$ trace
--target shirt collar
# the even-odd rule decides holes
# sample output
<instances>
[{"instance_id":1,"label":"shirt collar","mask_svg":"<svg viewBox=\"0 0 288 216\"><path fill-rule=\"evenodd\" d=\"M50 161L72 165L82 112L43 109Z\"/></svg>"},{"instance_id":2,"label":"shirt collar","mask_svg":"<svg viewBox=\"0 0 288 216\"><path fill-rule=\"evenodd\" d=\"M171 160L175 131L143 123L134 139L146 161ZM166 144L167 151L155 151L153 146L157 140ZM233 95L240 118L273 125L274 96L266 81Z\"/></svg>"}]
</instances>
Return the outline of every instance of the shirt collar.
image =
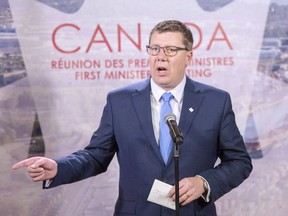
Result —
<instances>
[{"instance_id":1,"label":"shirt collar","mask_svg":"<svg viewBox=\"0 0 288 216\"><path fill-rule=\"evenodd\" d=\"M186 76L184 76L184 77L180 83L173 89L170 91L173 95L175 99L178 103L183 99L184 89L186 82ZM161 97L166 91L159 86L151 79L151 89L152 93L157 101L160 101Z\"/></svg>"}]
</instances>

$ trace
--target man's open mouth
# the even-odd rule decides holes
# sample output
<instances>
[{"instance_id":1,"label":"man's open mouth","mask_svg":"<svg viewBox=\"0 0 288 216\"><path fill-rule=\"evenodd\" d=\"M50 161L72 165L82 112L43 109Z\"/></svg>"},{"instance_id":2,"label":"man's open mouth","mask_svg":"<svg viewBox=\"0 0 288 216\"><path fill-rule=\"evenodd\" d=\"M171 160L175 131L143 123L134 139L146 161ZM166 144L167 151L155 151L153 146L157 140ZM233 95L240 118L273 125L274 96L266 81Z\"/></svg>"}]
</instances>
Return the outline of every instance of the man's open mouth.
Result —
<instances>
[{"instance_id":1,"label":"man's open mouth","mask_svg":"<svg viewBox=\"0 0 288 216\"><path fill-rule=\"evenodd\" d=\"M157 67L157 71L162 72L163 71L167 71L167 68L165 67Z\"/></svg>"}]
</instances>

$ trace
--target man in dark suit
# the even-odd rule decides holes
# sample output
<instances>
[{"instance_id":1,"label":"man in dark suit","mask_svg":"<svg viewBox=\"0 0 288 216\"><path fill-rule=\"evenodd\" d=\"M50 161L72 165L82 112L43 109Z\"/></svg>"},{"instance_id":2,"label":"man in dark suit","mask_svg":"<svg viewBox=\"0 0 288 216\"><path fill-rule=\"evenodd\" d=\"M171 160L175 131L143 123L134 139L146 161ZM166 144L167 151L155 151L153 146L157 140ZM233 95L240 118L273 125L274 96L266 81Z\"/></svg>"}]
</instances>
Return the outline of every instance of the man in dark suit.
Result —
<instances>
[{"instance_id":1,"label":"man in dark suit","mask_svg":"<svg viewBox=\"0 0 288 216\"><path fill-rule=\"evenodd\" d=\"M174 113L184 138L184 142L180 147L180 158L179 167L180 173L179 189L180 215L186 216L201 215L217 215L214 202L219 198L243 182L249 175L252 170L252 164L236 124L229 94L222 90L193 81L185 75L185 68L191 62L192 56L193 37L191 32L181 21L169 20L158 23L152 30L147 48L151 73L151 78L110 92L107 97L107 103L104 109L99 127L92 136L90 143L87 147L68 156L55 160L43 157L35 157L24 160L14 165L13 169L25 166L33 181L44 181L44 188L49 188L78 181L105 172L116 152L120 169L119 194L115 208L115 216L126 215L149 216L166 216L175 215L175 210L147 201L152 186L155 179L165 182L171 185L175 185L173 155L171 148L171 141L162 141L170 136L161 131L165 129L161 123L164 104ZM175 200L175 187L166 195ZM169 99L165 100L164 93L169 91ZM219 157L220 162L214 165Z\"/></svg>"}]
</instances>

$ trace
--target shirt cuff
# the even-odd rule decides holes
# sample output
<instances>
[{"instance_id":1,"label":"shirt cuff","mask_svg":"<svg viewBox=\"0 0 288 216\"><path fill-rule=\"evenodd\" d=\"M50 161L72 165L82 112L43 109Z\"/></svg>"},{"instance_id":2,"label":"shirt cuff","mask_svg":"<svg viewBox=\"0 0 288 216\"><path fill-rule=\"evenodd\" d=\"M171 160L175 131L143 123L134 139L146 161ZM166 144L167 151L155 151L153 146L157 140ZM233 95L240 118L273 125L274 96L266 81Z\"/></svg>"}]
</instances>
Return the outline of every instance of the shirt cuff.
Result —
<instances>
[{"instance_id":1,"label":"shirt cuff","mask_svg":"<svg viewBox=\"0 0 288 216\"><path fill-rule=\"evenodd\" d=\"M207 192L204 192L201 196L205 202L209 202L210 200L210 195L211 191L210 186L207 180L203 177L199 175L196 175L196 177L200 177L204 181L206 182L208 187L207 188Z\"/></svg>"},{"instance_id":2,"label":"shirt cuff","mask_svg":"<svg viewBox=\"0 0 288 216\"><path fill-rule=\"evenodd\" d=\"M53 181L53 179L48 180L44 181L44 188L48 188Z\"/></svg>"}]
</instances>

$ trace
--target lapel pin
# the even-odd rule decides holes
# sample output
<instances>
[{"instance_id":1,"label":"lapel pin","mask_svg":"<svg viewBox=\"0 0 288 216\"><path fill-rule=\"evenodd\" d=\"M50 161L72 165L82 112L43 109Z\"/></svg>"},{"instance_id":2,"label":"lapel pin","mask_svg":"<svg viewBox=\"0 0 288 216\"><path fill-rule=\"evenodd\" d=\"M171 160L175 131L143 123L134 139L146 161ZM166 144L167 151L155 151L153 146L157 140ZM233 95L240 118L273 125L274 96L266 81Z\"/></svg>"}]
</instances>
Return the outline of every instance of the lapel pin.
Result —
<instances>
[{"instance_id":1,"label":"lapel pin","mask_svg":"<svg viewBox=\"0 0 288 216\"><path fill-rule=\"evenodd\" d=\"M194 110L191 106L189 109L190 112L193 112Z\"/></svg>"}]
</instances>

